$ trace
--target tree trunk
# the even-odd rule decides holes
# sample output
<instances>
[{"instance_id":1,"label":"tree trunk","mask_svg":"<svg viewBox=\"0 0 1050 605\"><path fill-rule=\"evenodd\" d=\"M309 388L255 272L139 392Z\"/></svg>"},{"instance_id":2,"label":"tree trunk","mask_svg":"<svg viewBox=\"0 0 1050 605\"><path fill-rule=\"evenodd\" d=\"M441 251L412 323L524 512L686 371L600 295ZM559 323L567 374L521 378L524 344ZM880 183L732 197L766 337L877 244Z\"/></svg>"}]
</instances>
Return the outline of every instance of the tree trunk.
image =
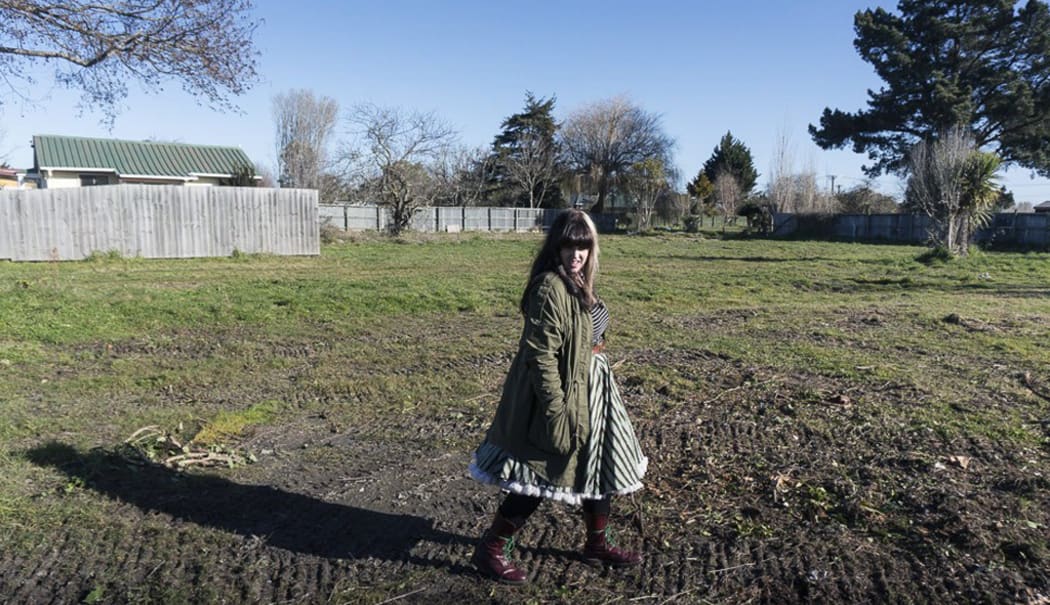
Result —
<instances>
[{"instance_id":1,"label":"tree trunk","mask_svg":"<svg viewBox=\"0 0 1050 605\"><path fill-rule=\"evenodd\" d=\"M590 212L598 214L603 212L609 189L609 185L606 178L604 176L599 180L598 201L591 207Z\"/></svg>"},{"instance_id":2,"label":"tree trunk","mask_svg":"<svg viewBox=\"0 0 1050 605\"><path fill-rule=\"evenodd\" d=\"M968 213L963 213L959 218L958 243L959 251L961 256L967 256L968 254L971 231L971 221Z\"/></svg>"},{"instance_id":3,"label":"tree trunk","mask_svg":"<svg viewBox=\"0 0 1050 605\"><path fill-rule=\"evenodd\" d=\"M953 254L957 252L956 217L953 215L949 215L946 224L947 230L945 240L945 245L949 253Z\"/></svg>"}]
</instances>

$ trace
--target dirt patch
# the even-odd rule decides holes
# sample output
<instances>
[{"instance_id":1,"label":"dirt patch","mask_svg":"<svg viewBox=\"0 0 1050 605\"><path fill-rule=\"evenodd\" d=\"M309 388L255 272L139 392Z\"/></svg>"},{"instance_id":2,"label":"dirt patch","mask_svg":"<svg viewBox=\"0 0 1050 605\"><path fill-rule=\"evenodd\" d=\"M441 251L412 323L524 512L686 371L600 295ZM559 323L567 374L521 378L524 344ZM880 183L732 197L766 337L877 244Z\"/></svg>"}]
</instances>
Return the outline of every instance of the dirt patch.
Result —
<instances>
[{"instance_id":1,"label":"dirt patch","mask_svg":"<svg viewBox=\"0 0 1050 605\"><path fill-rule=\"evenodd\" d=\"M301 414L255 433L245 443L260 459L248 467L177 472L159 466L131 463L113 448L83 450L57 440L22 452L30 463L64 477L67 488L39 495L41 503L72 498L98 514L67 519L35 532L17 529L5 538L0 567L0 593L10 603L143 602L419 603L504 602L802 603L979 602L1046 604L1050 598L1050 437L1041 400L1005 401L977 388L963 408L989 407L1023 416L1018 431L1031 431L1030 447L1009 446L980 432L941 431L916 421L929 396L917 386L762 367L700 348L611 351L624 395L650 463L646 490L615 504L619 540L647 553L642 567L621 573L589 568L576 557L583 534L576 510L546 503L522 532L519 555L532 583L515 589L480 579L468 565L472 546L498 503L497 494L466 477L471 445L477 443L491 414L492 396L433 412L354 416L352 398L333 390L330 401L347 407L336 415L305 406ZM299 371L282 366L257 384L280 384L310 392L310 369L328 354L324 343L237 344L201 333L180 342L135 341L113 346L120 355L197 358L232 345L306 363ZM504 353L476 353L400 367L393 375L446 371L496 385L510 358ZM843 320L854 333L879 329L885 318L866 310ZM700 323L748 320L731 312ZM366 365L355 378L373 376L380 370Z\"/></svg>"}]
</instances>

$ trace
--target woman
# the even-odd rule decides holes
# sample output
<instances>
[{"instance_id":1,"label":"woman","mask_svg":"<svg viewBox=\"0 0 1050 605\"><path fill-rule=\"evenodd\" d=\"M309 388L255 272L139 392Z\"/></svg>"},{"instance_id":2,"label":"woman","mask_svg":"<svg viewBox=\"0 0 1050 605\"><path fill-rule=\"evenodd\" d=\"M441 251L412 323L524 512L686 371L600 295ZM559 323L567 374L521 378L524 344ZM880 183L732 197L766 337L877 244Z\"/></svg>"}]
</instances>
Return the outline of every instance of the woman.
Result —
<instances>
[{"instance_id":1,"label":"woman","mask_svg":"<svg viewBox=\"0 0 1050 605\"><path fill-rule=\"evenodd\" d=\"M594 292L599 252L596 228L585 212L569 209L557 217L532 265L520 305L525 320L518 351L509 370L496 414L483 442L475 452L469 471L476 480L500 486L506 494L490 527L475 549L472 561L479 570L504 583L523 584L527 575L510 560L514 535L545 498L582 506L587 535L582 557L588 564L626 567L641 564L642 556L613 546L607 538L611 496L639 490L646 465L602 351L609 314Z\"/></svg>"}]
</instances>

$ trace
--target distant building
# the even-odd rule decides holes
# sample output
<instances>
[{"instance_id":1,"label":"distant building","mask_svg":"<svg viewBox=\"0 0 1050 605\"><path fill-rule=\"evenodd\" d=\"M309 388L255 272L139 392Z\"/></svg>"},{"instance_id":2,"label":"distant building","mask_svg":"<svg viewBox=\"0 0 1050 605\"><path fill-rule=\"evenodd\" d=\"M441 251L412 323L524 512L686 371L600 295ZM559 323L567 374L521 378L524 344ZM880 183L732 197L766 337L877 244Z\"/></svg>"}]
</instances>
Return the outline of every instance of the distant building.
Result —
<instances>
[{"instance_id":1,"label":"distant building","mask_svg":"<svg viewBox=\"0 0 1050 605\"><path fill-rule=\"evenodd\" d=\"M36 188L36 184L34 180L27 179L25 171L4 167L0 167L0 189L31 189Z\"/></svg>"},{"instance_id":2,"label":"distant building","mask_svg":"<svg viewBox=\"0 0 1050 605\"><path fill-rule=\"evenodd\" d=\"M0 188L19 188L21 179L17 170L0 167Z\"/></svg>"},{"instance_id":3,"label":"distant building","mask_svg":"<svg viewBox=\"0 0 1050 605\"><path fill-rule=\"evenodd\" d=\"M254 166L244 151L237 147L230 147L160 142L89 138L51 135L35 135L33 139L34 167L26 173L25 178L36 182L40 188L66 188L99 185L130 184L201 185L206 186L252 184L259 179L254 173Z\"/></svg>"},{"instance_id":4,"label":"distant building","mask_svg":"<svg viewBox=\"0 0 1050 605\"><path fill-rule=\"evenodd\" d=\"M1035 206L1034 207L1034 212L1039 213L1050 213L1050 201L1045 201Z\"/></svg>"}]
</instances>

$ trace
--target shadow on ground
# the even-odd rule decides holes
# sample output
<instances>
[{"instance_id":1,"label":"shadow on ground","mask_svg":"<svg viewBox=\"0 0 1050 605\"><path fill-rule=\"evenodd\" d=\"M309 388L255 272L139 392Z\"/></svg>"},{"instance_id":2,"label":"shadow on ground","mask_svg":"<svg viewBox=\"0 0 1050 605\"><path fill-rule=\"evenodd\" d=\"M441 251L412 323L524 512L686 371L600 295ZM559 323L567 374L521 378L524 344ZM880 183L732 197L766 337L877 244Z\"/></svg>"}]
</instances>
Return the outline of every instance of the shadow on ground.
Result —
<instances>
[{"instance_id":1,"label":"shadow on ground","mask_svg":"<svg viewBox=\"0 0 1050 605\"><path fill-rule=\"evenodd\" d=\"M160 465L135 463L116 453L99 449L83 452L65 444L52 442L27 451L25 457L34 464L55 468L94 491L131 504L146 512L159 512L187 522L259 539L271 546L298 553L330 558L371 558L448 566L450 561L421 561L409 553L421 540L446 545L473 544L474 538L437 530L432 520L417 516L379 512L325 501L263 485L242 485L224 478L205 474L177 472Z\"/></svg>"}]
</instances>

